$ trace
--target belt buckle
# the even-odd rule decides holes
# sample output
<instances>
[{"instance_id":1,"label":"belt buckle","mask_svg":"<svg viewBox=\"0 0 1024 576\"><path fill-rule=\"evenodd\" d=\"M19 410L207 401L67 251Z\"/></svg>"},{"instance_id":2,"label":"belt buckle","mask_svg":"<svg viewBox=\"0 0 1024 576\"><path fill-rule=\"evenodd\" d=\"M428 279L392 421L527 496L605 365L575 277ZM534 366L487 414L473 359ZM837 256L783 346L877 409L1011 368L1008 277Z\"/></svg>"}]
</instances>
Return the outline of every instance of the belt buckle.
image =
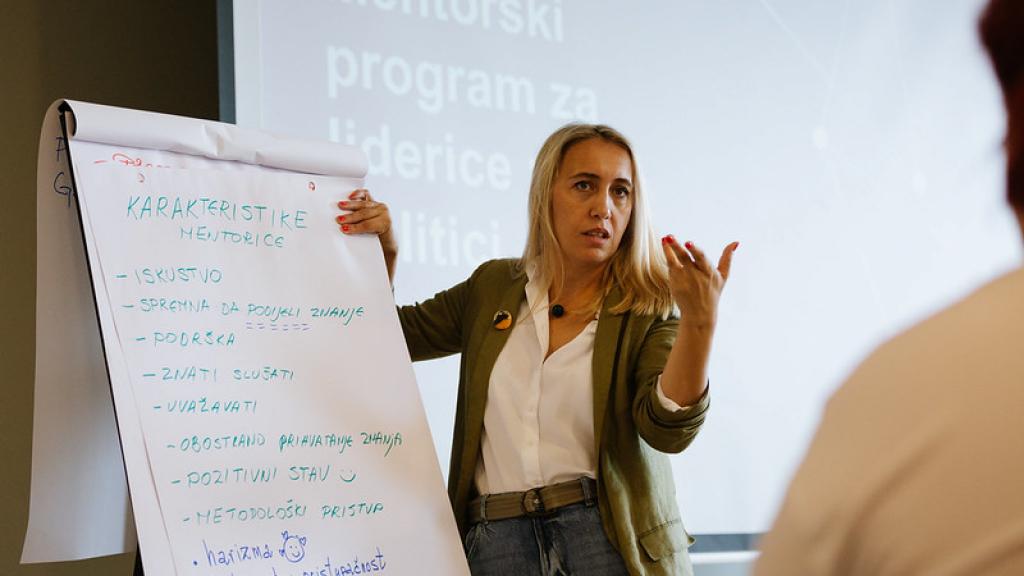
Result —
<instances>
[{"instance_id":1,"label":"belt buckle","mask_svg":"<svg viewBox=\"0 0 1024 576\"><path fill-rule=\"evenodd\" d=\"M541 497L540 490L535 487L524 492L521 498L520 507L524 515L528 517L537 517L545 515L547 511L544 505L543 498Z\"/></svg>"}]
</instances>

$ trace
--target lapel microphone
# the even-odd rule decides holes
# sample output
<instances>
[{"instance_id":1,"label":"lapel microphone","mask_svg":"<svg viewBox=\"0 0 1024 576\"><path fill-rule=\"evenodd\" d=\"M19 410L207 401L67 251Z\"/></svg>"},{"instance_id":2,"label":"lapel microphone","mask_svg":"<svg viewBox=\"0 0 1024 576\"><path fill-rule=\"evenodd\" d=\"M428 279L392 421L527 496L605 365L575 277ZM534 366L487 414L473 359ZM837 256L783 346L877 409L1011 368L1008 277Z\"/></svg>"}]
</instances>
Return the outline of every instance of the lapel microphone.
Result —
<instances>
[{"instance_id":1,"label":"lapel microphone","mask_svg":"<svg viewBox=\"0 0 1024 576\"><path fill-rule=\"evenodd\" d=\"M556 318L561 318L565 313L564 307L560 304L556 304L552 306L551 311L552 316Z\"/></svg>"}]
</instances>

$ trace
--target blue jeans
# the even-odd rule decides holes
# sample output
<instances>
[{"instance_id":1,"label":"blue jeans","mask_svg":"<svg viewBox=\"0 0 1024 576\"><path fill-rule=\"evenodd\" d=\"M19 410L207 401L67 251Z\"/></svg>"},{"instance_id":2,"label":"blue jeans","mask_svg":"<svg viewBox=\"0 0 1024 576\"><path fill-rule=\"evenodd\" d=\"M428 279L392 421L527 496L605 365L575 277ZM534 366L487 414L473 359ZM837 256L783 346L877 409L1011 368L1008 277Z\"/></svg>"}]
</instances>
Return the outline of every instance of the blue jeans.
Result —
<instances>
[{"instance_id":1,"label":"blue jeans","mask_svg":"<svg viewBox=\"0 0 1024 576\"><path fill-rule=\"evenodd\" d=\"M465 538L464 546L473 576L628 576L628 572L620 555L612 546L604 533L597 505L581 503L561 508L552 514L539 517L523 517L494 521L482 521L470 527Z\"/></svg>"}]
</instances>

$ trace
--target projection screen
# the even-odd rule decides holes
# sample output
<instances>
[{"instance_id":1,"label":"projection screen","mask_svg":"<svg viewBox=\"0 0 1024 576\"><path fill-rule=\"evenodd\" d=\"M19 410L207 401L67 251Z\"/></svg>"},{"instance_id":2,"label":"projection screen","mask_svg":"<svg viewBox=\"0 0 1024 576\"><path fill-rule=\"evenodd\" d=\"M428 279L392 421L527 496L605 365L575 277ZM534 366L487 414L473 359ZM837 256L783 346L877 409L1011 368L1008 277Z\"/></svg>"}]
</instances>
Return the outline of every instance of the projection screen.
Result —
<instances>
[{"instance_id":1,"label":"projection screen","mask_svg":"<svg viewBox=\"0 0 1024 576\"><path fill-rule=\"evenodd\" d=\"M755 535L766 530L830 393L873 347L1019 260L1019 238L1003 198L1002 105L975 30L980 0L825 1L787 0L654 1L534 0L235 0L233 7L235 109L240 126L359 145L369 154L371 191L390 205L401 246L395 293L397 303L412 303L461 281L484 259L520 255L525 238L526 198L533 157L550 131L571 120L608 123L632 139L658 234L672 233L716 255L733 239L741 242L723 298L710 371L712 409L697 442L672 460L686 529L699 535ZM416 370L442 469L447 470L457 377L457 358L418 364Z\"/></svg>"}]
</instances>

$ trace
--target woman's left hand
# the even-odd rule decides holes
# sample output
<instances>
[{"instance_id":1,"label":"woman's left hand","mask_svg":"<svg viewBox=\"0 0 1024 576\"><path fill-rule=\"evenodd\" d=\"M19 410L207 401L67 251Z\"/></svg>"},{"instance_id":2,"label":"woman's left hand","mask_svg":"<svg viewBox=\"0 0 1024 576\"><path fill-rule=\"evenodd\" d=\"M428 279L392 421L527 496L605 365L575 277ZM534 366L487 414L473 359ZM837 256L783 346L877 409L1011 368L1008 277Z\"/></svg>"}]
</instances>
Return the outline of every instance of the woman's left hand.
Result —
<instances>
[{"instance_id":1,"label":"woman's left hand","mask_svg":"<svg viewBox=\"0 0 1024 576\"><path fill-rule=\"evenodd\" d=\"M681 326L705 329L713 328L717 319L718 301L729 276L733 254L739 246L739 242L733 242L725 247L716 268L712 266L701 249L691 242L681 244L670 234L662 239L663 249L668 263L672 296L681 313Z\"/></svg>"}]
</instances>

